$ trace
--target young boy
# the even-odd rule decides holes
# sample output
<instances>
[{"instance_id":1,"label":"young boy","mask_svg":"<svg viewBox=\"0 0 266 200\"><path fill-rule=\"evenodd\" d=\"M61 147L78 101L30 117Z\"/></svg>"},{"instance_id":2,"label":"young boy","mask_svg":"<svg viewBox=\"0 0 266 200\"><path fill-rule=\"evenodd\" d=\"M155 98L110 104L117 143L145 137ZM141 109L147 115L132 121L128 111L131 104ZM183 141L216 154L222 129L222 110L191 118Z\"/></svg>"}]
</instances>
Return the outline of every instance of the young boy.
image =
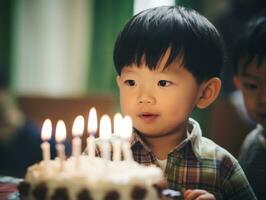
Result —
<instances>
[{"instance_id":1,"label":"young boy","mask_svg":"<svg viewBox=\"0 0 266 200\"><path fill-rule=\"evenodd\" d=\"M121 110L124 115L128 115L132 118L135 131L132 140L132 150L136 161L143 164L156 164L164 170L170 188L175 190L184 191L184 198L188 200L197 199L256 199L254 194L243 172L236 159L228 152L207 138L202 137L200 126L197 122L189 117L195 107L203 109L209 106L218 96L221 86L219 75L223 62L223 42L215 27L204 17L192 10L181 7L168 7L164 6L146 10L136 15L127 23L117 39L114 49L114 64L119 75L116 80L120 90L120 98Z\"/></svg>"},{"instance_id":2,"label":"young boy","mask_svg":"<svg viewBox=\"0 0 266 200\"><path fill-rule=\"evenodd\" d=\"M241 36L235 48L233 56L235 75L234 79L237 86L243 94L245 105L250 116L258 125L253 131L249 133L244 142L241 151L239 161L245 172L255 193L259 199L265 199L266 195L265 178L266 180L266 105L266 10L251 21L247 26L244 33Z\"/></svg>"}]
</instances>

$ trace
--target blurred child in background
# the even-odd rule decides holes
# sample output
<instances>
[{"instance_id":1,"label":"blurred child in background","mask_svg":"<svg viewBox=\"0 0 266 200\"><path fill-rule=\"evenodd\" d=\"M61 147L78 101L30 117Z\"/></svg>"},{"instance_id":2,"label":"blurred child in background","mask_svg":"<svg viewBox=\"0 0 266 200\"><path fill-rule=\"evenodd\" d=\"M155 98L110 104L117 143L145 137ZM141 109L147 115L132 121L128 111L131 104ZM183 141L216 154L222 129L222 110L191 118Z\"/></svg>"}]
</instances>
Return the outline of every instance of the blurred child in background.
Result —
<instances>
[{"instance_id":1,"label":"blurred child in background","mask_svg":"<svg viewBox=\"0 0 266 200\"><path fill-rule=\"evenodd\" d=\"M38 161L42 160L42 154L40 146L41 142L42 144L40 129L32 122L27 119L20 110L17 105L14 98L12 97L8 88L7 78L3 70L2 66L0 66L0 132L0 176L24 177L27 167ZM56 142L52 141L51 148L51 152L53 159L55 156L55 143Z\"/></svg>"},{"instance_id":2,"label":"blurred child in background","mask_svg":"<svg viewBox=\"0 0 266 200\"><path fill-rule=\"evenodd\" d=\"M266 9L261 14L249 22L245 30L241 35L235 47L233 54L233 63L235 74L234 80L237 87L243 94L245 105L250 116L257 124L257 127L249 133L244 142L240 154L239 161L245 172L259 200L260 199L266 199L266 188L265 184L266 176L266 105Z\"/></svg>"}]
</instances>

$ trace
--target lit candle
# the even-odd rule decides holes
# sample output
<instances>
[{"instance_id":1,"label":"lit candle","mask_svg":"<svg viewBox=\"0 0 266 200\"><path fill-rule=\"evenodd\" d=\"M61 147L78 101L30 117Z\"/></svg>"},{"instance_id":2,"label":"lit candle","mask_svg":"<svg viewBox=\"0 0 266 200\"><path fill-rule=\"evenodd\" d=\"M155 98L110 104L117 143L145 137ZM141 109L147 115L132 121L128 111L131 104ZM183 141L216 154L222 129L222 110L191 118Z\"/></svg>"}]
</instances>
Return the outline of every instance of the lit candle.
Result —
<instances>
[{"instance_id":1,"label":"lit candle","mask_svg":"<svg viewBox=\"0 0 266 200\"><path fill-rule=\"evenodd\" d=\"M56 143L57 152L60 162L60 169L64 169L63 168L65 157L65 148L63 142L65 140L66 136L66 129L65 124L63 120L59 120L56 125L55 137L57 144Z\"/></svg>"},{"instance_id":2,"label":"lit candle","mask_svg":"<svg viewBox=\"0 0 266 200\"><path fill-rule=\"evenodd\" d=\"M50 161L50 145L48 141L49 140L50 140L52 133L52 124L50 119L46 119L43 124L41 132L41 137L43 141L43 143L41 145L42 153L45 166L47 166L49 161Z\"/></svg>"},{"instance_id":3,"label":"lit candle","mask_svg":"<svg viewBox=\"0 0 266 200\"><path fill-rule=\"evenodd\" d=\"M88 125L87 129L89 136L87 139L87 149L89 157L95 157L95 135L97 131L97 115L96 110L94 107L90 109L88 120Z\"/></svg>"},{"instance_id":4,"label":"lit candle","mask_svg":"<svg viewBox=\"0 0 266 200\"><path fill-rule=\"evenodd\" d=\"M114 116L114 134L117 136L119 136L121 132L121 128L123 119L122 115L120 113L116 113Z\"/></svg>"},{"instance_id":5,"label":"lit candle","mask_svg":"<svg viewBox=\"0 0 266 200\"><path fill-rule=\"evenodd\" d=\"M113 161L120 161L121 159L121 139L118 137L122 134L120 133L122 129L121 130L123 119L122 115L120 113L116 113L114 117L114 134L116 137L113 141Z\"/></svg>"},{"instance_id":6,"label":"lit candle","mask_svg":"<svg viewBox=\"0 0 266 200\"><path fill-rule=\"evenodd\" d=\"M133 128L132 127L132 121L130 117L129 116L125 116L123 120L122 129L121 135L120 135L124 140L122 146L123 155L125 160L133 161L133 157L129 141L131 137Z\"/></svg>"},{"instance_id":7,"label":"lit candle","mask_svg":"<svg viewBox=\"0 0 266 200\"><path fill-rule=\"evenodd\" d=\"M72 134L74 138L72 140L72 147L73 151L72 152L72 156L73 156L75 160L76 166L77 168L79 165L79 157L81 153L81 137L84 131L84 120L83 116L80 115L75 118L72 128Z\"/></svg>"},{"instance_id":8,"label":"lit candle","mask_svg":"<svg viewBox=\"0 0 266 200\"><path fill-rule=\"evenodd\" d=\"M107 160L110 160L110 152L111 148L109 139L111 138L111 121L109 116L107 115L103 115L100 121L99 138L100 136L101 141L100 146L102 154L102 157Z\"/></svg>"}]
</instances>

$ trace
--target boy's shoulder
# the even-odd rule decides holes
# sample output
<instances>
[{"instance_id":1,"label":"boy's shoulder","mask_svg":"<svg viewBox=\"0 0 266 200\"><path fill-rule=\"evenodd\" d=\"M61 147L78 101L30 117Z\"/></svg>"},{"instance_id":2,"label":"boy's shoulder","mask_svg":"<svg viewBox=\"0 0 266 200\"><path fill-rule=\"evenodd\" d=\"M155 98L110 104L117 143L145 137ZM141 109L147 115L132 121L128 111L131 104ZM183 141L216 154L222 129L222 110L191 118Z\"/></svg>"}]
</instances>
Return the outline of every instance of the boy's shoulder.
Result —
<instances>
[{"instance_id":1,"label":"boy's shoulder","mask_svg":"<svg viewBox=\"0 0 266 200\"><path fill-rule=\"evenodd\" d=\"M237 162L236 158L229 152L227 150L220 146L210 139L205 137L201 137L199 145L199 155L201 159L205 159L210 160L208 159L220 161L229 160L227 159L231 160L232 164L236 162Z\"/></svg>"},{"instance_id":2,"label":"boy's shoulder","mask_svg":"<svg viewBox=\"0 0 266 200\"><path fill-rule=\"evenodd\" d=\"M265 131L261 125L259 124L257 124L257 125L254 129L250 131L248 135L246 136L245 140L252 140L252 141L257 139L261 136L263 136L262 133L263 135L263 131Z\"/></svg>"},{"instance_id":3,"label":"boy's shoulder","mask_svg":"<svg viewBox=\"0 0 266 200\"><path fill-rule=\"evenodd\" d=\"M191 139L192 143L192 150L194 151L194 155L196 155L201 161L202 162L207 162L207 163L215 161L218 163L227 163L228 161L233 165L238 162L237 161L231 153L227 151L227 150L220 146L210 139L202 136L202 134L200 126L197 121L191 118L190 117L189 122L193 127L192 134L195 137Z\"/></svg>"},{"instance_id":4,"label":"boy's shoulder","mask_svg":"<svg viewBox=\"0 0 266 200\"><path fill-rule=\"evenodd\" d=\"M254 147L258 145L261 146L265 146L266 144L266 140L264 134L263 136L263 131L265 131L262 126L258 124L253 130L249 132L249 133L246 137L243 143L242 148L243 150L243 148L247 149L245 148L250 148L251 146L255 146Z\"/></svg>"}]
</instances>

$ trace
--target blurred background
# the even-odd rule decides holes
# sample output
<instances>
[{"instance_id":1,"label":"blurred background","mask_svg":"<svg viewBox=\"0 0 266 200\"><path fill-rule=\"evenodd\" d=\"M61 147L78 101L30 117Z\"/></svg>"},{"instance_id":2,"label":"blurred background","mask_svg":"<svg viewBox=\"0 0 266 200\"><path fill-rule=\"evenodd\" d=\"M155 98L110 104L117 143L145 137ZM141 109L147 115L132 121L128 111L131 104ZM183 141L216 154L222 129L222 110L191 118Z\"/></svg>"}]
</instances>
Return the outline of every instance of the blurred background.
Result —
<instances>
[{"instance_id":1,"label":"blurred background","mask_svg":"<svg viewBox=\"0 0 266 200\"><path fill-rule=\"evenodd\" d=\"M225 6L226 0L180 0L176 1L172 0L143 0L74 0L15 0L11 1L2 1L0 8L1 12L1 58L0 63L5 68L4 72L9 86L14 94L19 95L36 95L60 97L69 96L76 96L92 94L113 95L117 90L115 83L115 73L112 60L112 51L115 39L118 33L133 14L137 13L141 10L159 5L170 5L179 4L195 8L212 20L220 11Z\"/></svg>"},{"instance_id":2,"label":"blurred background","mask_svg":"<svg viewBox=\"0 0 266 200\"><path fill-rule=\"evenodd\" d=\"M33 121L40 127L45 118L51 118L54 126L57 119L63 119L66 123L68 131L68 138L71 138L70 132L73 121L78 114L82 114L86 118L91 107L95 106L100 116L104 113L112 115L119 110L118 91L115 82L116 73L113 65L112 54L115 38L124 25L133 15L144 9L160 5L181 5L192 8L204 15L223 33L226 42L230 45L240 31L244 22L265 5L264 0L152 0L9 0L2 0L0 6L0 52L1 80L2 84L16 101L19 108L27 118ZM237 156L242 141L245 135L253 126L251 121L245 119L245 114L240 114L231 101L230 93L234 91L229 63L223 73L223 91L217 103L203 111L194 110L193 116L201 123L204 135L213 139L232 153Z\"/></svg>"}]
</instances>

